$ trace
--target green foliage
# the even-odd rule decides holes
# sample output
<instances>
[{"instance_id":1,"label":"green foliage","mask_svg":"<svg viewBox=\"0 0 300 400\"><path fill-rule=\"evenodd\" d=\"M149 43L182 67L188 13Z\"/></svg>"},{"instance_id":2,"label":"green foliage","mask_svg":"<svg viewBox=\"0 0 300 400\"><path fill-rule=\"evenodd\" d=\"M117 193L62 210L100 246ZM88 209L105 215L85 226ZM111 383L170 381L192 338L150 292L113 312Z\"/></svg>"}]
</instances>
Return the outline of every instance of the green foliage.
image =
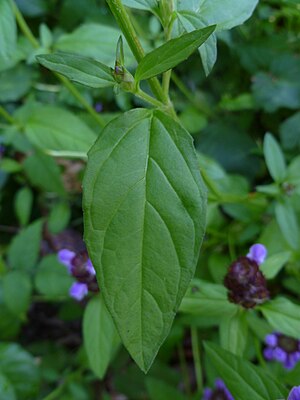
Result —
<instances>
[{"instance_id":1,"label":"green foliage","mask_svg":"<svg viewBox=\"0 0 300 400\"><path fill-rule=\"evenodd\" d=\"M121 398L136 399L200 399L217 378L222 378L234 398L242 400L271 400L287 398L290 387L299 385L300 362L290 371L278 361L265 360L266 335L275 331L293 338L281 336L277 346L299 342L300 189L299 124L300 90L299 36L300 22L298 1L264 0L102 0L27 1L1 0L0 6L0 341L0 398L7 400L85 400ZM256 297L254 309L244 309L237 301L237 280L243 279L238 271L229 294L223 283L229 269L232 278L236 259L246 255L254 243L264 244L268 256L259 266L267 281L269 297ZM251 298L258 280L264 287L264 280L252 265ZM202 342L206 337L212 341L202 353Z\"/></svg>"},{"instance_id":2,"label":"green foliage","mask_svg":"<svg viewBox=\"0 0 300 400\"><path fill-rule=\"evenodd\" d=\"M169 41L146 55L139 64L134 78L138 81L148 79L175 67L177 65L188 58L196 49L204 43L213 32L216 26L211 26L201 29L195 30L189 33L183 35L178 38L169 40Z\"/></svg>"},{"instance_id":3,"label":"green foliage","mask_svg":"<svg viewBox=\"0 0 300 400\"><path fill-rule=\"evenodd\" d=\"M261 369L242 359L241 357L235 356L231 353L212 343L206 343L205 346L206 352L210 360L220 376L226 383L230 391L234 397L247 400L273 400L273 399L285 397L286 391L282 385L274 380L271 376Z\"/></svg>"},{"instance_id":4,"label":"green foliage","mask_svg":"<svg viewBox=\"0 0 300 400\"><path fill-rule=\"evenodd\" d=\"M131 111L108 124L95 144L90 151L84 185L85 238L93 264L99 274L101 288L108 308L114 319L123 342L135 360L144 371L148 370L159 348L169 331L176 311L193 275L204 230L205 220L205 191L198 168L194 150L188 133L169 117L158 111L153 112L141 109ZM154 252L151 245L155 240L159 245ZM130 163L125 162L129 157Z\"/></svg>"},{"instance_id":5,"label":"green foliage","mask_svg":"<svg viewBox=\"0 0 300 400\"><path fill-rule=\"evenodd\" d=\"M117 350L120 343L120 340L111 317L101 296L97 296L89 302L84 314L83 321L83 325L84 345L88 358L90 367L97 377L101 379L103 378L110 363Z\"/></svg>"},{"instance_id":6,"label":"green foliage","mask_svg":"<svg viewBox=\"0 0 300 400\"><path fill-rule=\"evenodd\" d=\"M87 58L66 53L60 52L61 53L37 56L39 63L51 70L60 73L68 78L72 81L77 82L90 87L97 88L109 87L114 85L114 80L108 67L100 62Z\"/></svg>"}]
</instances>

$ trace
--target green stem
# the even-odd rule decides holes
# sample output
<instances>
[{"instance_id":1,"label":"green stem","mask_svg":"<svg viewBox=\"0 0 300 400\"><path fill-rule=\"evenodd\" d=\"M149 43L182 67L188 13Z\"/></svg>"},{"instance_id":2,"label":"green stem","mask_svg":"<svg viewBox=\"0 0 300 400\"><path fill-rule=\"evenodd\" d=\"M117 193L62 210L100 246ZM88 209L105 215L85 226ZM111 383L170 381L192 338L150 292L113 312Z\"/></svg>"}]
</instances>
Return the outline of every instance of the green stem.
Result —
<instances>
[{"instance_id":1,"label":"green stem","mask_svg":"<svg viewBox=\"0 0 300 400\"><path fill-rule=\"evenodd\" d=\"M181 343L178 347L178 352L181 370L184 384L186 392L188 396L191 394L191 388L190 383L189 374L188 370L184 353L184 350L182 345Z\"/></svg>"},{"instance_id":2,"label":"green stem","mask_svg":"<svg viewBox=\"0 0 300 400\"><path fill-rule=\"evenodd\" d=\"M98 123L102 128L103 127L107 124L105 122L89 103L86 100L77 89L68 79L63 76L58 74L59 73L54 73L55 75L64 85L70 92L83 106L86 110Z\"/></svg>"},{"instance_id":3,"label":"green stem","mask_svg":"<svg viewBox=\"0 0 300 400\"><path fill-rule=\"evenodd\" d=\"M212 112L205 106L200 104L194 97L189 90L175 72L173 70L171 77L171 78L174 83L184 96L188 99L190 103L202 113L208 117L212 117Z\"/></svg>"},{"instance_id":4,"label":"green stem","mask_svg":"<svg viewBox=\"0 0 300 400\"><path fill-rule=\"evenodd\" d=\"M161 108L162 107L165 105L158 100L149 95L140 89L139 89L133 94L137 97L147 102L155 107Z\"/></svg>"},{"instance_id":5,"label":"green stem","mask_svg":"<svg viewBox=\"0 0 300 400\"><path fill-rule=\"evenodd\" d=\"M191 327L191 332L192 350L194 362L195 371L197 386L197 387L200 394L203 390L202 368L201 363L200 354L200 350L198 338L197 328L193 327Z\"/></svg>"},{"instance_id":6,"label":"green stem","mask_svg":"<svg viewBox=\"0 0 300 400\"><path fill-rule=\"evenodd\" d=\"M11 5L18 24L20 28L20 29L32 45L33 47L37 48L41 47L39 43L32 33L23 16L17 6L14 0L10 0Z\"/></svg>"},{"instance_id":7,"label":"green stem","mask_svg":"<svg viewBox=\"0 0 300 400\"><path fill-rule=\"evenodd\" d=\"M145 54L142 46L136 34L135 30L128 14L125 8L120 0L106 0L116 21L124 35L133 54L138 62L142 60ZM150 86L156 98L165 104L168 104L169 102L168 96L165 95L159 82L157 78L149 79Z\"/></svg>"},{"instance_id":8,"label":"green stem","mask_svg":"<svg viewBox=\"0 0 300 400\"><path fill-rule=\"evenodd\" d=\"M97 122L101 127L105 127L105 122L98 114L89 104L74 85L66 78L54 72L55 75L64 85L86 110ZM16 4L13 0L10 0L14 13L20 29L31 44L34 48L38 48L41 46L36 38L35 38L21 13Z\"/></svg>"},{"instance_id":9,"label":"green stem","mask_svg":"<svg viewBox=\"0 0 300 400\"><path fill-rule=\"evenodd\" d=\"M11 124L15 124L15 121L13 117L1 106L0 107L0 115L2 115L5 120Z\"/></svg>"}]
</instances>

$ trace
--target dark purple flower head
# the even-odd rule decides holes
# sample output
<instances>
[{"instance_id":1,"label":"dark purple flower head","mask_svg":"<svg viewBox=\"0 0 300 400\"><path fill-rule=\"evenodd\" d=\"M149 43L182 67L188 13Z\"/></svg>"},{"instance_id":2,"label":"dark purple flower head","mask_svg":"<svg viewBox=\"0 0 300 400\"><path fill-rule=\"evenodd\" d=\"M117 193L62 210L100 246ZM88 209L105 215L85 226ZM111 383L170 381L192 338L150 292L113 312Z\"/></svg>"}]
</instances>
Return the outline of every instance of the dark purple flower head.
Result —
<instances>
[{"instance_id":1,"label":"dark purple flower head","mask_svg":"<svg viewBox=\"0 0 300 400\"><path fill-rule=\"evenodd\" d=\"M216 379L215 383L215 387L214 389L206 388L204 392L203 400L234 400L233 396L231 394L227 388L224 382L220 379Z\"/></svg>"},{"instance_id":2,"label":"dark purple flower head","mask_svg":"<svg viewBox=\"0 0 300 400\"><path fill-rule=\"evenodd\" d=\"M294 387L293 387L289 394L289 395L287 400L300 400L300 386Z\"/></svg>"},{"instance_id":3,"label":"dark purple flower head","mask_svg":"<svg viewBox=\"0 0 300 400\"><path fill-rule=\"evenodd\" d=\"M87 295L88 291L98 292L99 290L96 278L96 273L90 259L89 259L87 251L83 251L76 253L67 249L63 249L58 252L58 260L67 267L70 274L75 278L77 282L72 285L70 289L70 296L76 299L76 300L80 300Z\"/></svg>"},{"instance_id":4,"label":"dark purple flower head","mask_svg":"<svg viewBox=\"0 0 300 400\"><path fill-rule=\"evenodd\" d=\"M294 368L296 364L300 361L300 341L294 338L284 335L280 333L273 333L266 336L265 339L266 348L264 350L264 356L266 360L271 361L277 361L281 363L286 369L290 370Z\"/></svg>"},{"instance_id":5,"label":"dark purple flower head","mask_svg":"<svg viewBox=\"0 0 300 400\"><path fill-rule=\"evenodd\" d=\"M229 270L224 279L224 285L229 290L228 295L229 300L246 308L251 308L266 301L269 297L269 292L267 288L265 278L259 268L257 262L247 257L240 257L230 265Z\"/></svg>"}]
</instances>

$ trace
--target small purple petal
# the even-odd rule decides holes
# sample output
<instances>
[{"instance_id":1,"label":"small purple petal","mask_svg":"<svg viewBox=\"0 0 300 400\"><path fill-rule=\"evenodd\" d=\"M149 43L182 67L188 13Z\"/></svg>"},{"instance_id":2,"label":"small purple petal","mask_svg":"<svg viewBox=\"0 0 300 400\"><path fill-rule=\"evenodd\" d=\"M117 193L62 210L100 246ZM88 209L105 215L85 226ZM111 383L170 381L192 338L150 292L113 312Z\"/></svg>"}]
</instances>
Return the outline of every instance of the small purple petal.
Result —
<instances>
[{"instance_id":1,"label":"small purple petal","mask_svg":"<svg viewBox=\"0 0 300 400\"><path fill-rule=\"evenodd\" d=\"M87 284L78 282L74 282L71 287L69 291L70 296L79 301L81 301L88 293L88 288Z\"/></svg>"},{"instance_id":2,"label":"small purple petal","mask_svg":"<svg viewBox=\"0 0 300 400\"><path fill-rule=\"evenodd\" d=\"M247 255L247 257L254 261L259 265L263 263L267 255L267 250L265 246L261 244L254 244L254 245L250 247L249 252Z\"/></svg>"},{"instance_id":3,"label":"small purple petal","mask_svg":"<svg viewBox=\"0 0 300 400\"><path fill-rule=\"evenodd\" d=\"M102 112L103 108L103 107L102 103L99 102L95 104L94 109L97 110L95 111L99 113Z\"/></svg>"},{"instance_id":4,"label":"small purple petal","mask_svg":"<svg viewBox=\"0 0 300 400\"><path fill-rule=\"evenodd\" d=\"M268 348L268 347L264 349L263 352L264 358L268 361L270 361L274 359L274 353L273 355L274 350L272 348Z\"/></svg>"},{"instance_id":5,"label":"small purple petal","mask_svg":"<svg viewBox=\"0 0 300 400\"><path fill-rule=\"evenodd\" d=\"M201 400L210 400L210 398L213 392L213 390L209 388L205 388L204 391L203 395L203 399Z\"/></svg>"},{"instance_id":6,"label":"small purple petal","mask_svg":"<svg viewBox=\"0 0 300 400\"><path fill-rule=\"evenodd\" d=\"M267 336L266 334L265 340L265 344L269 345L267 346L275 347L277 346L278 340L277 336L274 334L268 334Z\"/></svg>"},{"instance_id":7,"label":"small purple petal","mask_svg":"<svg viewBox=\"0 0 300 400\"><path fill-rule=\"evenodd\" d=\"M296 386L298 387L293 387L289 394L288 399L286 400L300 400L300 386Z\"/></svg>"},{"instance_id":8,"label":"small purple petal","mask_svg":"<svg viewBox=\"0 0 300 400\"><path fill-rule=\"evenodd\" d=\"M73 258L74 258L76 254L74 252L67 249L63 249L58 252L58 258L59 262L66 266L68 269L69 273L71 273L71 269L72 265L71 262Z\"/></svg>"},{"instance_id":9,"label":"small purple petal","mask_svg":"<svg viewBox=\"0 0 300 400\"><path fill-rule=\"evenodd\" d=\"M94 268L90 259L89 258L86 264L86 269L91 275L95 276L96 274L96 272Z\"/></svg>"},{"instance_id":10,"label":"small purple petal","mask_svg":"<svg viewBox=\"0 0 300 400\"><path fill-rule=\"evenodd\" d=\"M282 363L285 363L287 359L287 353L282 349L278 347L276 347L273 351L273 353L274 359Z\"/></svg>"},{"instance_id":11,"label":"small purple petal","mask_svg":"<svg viewBox=\"0 0 300 400\"><path fill-rule=\"evenodd\" d=\"M228 400L234 400L233 396L231 394L227 388L224 382L224 381L219 378L218 377L215 381L215 387L220 390L224 390L223 391L227 399Z\"/></svg>"},{"instance_id":12,"label":"small purple petal","mask_svg":"<svg viewBox=\"0 0 300 400\"><path fill-rule=\"evenodd\" d=\"M286 360L284 364L284 367L288 370L292 370L295 366L297 362L297 361L294 360L293 355L294 354L287 354Z\"/></svg>"}]
</instances>

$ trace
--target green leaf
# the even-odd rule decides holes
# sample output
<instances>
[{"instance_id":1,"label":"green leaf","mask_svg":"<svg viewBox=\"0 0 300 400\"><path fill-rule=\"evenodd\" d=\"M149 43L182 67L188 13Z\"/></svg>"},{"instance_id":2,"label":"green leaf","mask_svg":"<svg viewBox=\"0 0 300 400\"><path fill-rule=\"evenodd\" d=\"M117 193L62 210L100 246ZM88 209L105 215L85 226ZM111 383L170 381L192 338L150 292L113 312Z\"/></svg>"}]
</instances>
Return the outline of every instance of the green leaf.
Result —
<instances>
[{"instance_id":1,"label":"green leaf","mask_svg":"<svg viewBox=\"0 0 300 400\"><path fill-rule=\"evenodd\" d=\"M265 262L261 265L260 264L260 269L263 273L267 279L273 279L287 262L290 258L291 254L291 252L287 251L282 251L284 252L279 252L268 257Z\"/></svg>"},{"instance_id":2,"label":"green leaf","mask_svg":"<svg viewBox=\"0 0 300 400\"><path fill-rule=\"evenodd\" d=\"M55 50L77 54L81 56L87 56L101 62L106 65L110 66L114 66L116 44L121 33L120 30L108 25L92 23L87 23L82 25L71 33L65 34L60 37L54 46ZM128 67L134 63L134 59L127 43L125 41L124 46L124 51L126 55L126 63Z\"/></svg>"},{"instance_id":3,"label":"green leaf","mask_svg":"<svg viewBox=\"0 0 300 400\"><path fill-rule=\"evenodd\" d=\"M197 160L191 137L181 126L168 116L159 111L137 109L126 113L115 119L105 127L99 138L88 154L89 158L83 186L84 190L83 205L84 209L85 239L93 264L97 271L100 286L108 309L112 315L122 340L133 358L144 372L148 370L159 348L168 334L177 309L194 273L205 226L206 192L198 169Z\"/></svg>"},{"instance_id":4,"label":"green leaf","mask_svg":"<svg viewBox=\"0 0 300 400\"><path fill-rule=\"evenodd\" d=\"M33 185L47 192L52 192L57 193L62 196L66 195L65 194L65 190L61 179L60 170L58 166L54 160L50 157L42 153L38 152L28 157L27 157L23 164L25 172L27 176Z\"/></svg>"},{"instance_id":5,"label":"green leaf","mask_svg":"<svg viewBox=\"0 0 300 400\"><path fill-rule=\"evenodd\" d=\"M184 400L187 398L186 397L172 386L168 384L163 381L156 378L155 378L150 377L146 379L146 387L150 397L150 400L164 400L168 399L177 400Z\"/></svg>"},{"instance_id":6,"label":"green leaf","mask_svg":"<svg viewBox=\"0 0 300 400\"><path fill-rule=\"evenodd\" d=\"M206 76L208 76L212 69L216 61L217 57L217 38L215 33L212 33L210 37L200 46L199 51ZM204 28L208 25L203 19L201 15L197 13L193 12L182 11L177 13L178 17L186 32L191 32L196 29Z\"/></svg>"},{"instance_id":7,"label":"green leaf","mask_svg":"<svg viewBox=\"0 0 300 400\"><path fill-rule=\"evenodd\" d=\"M279 297L275 299L264 304L259 307L259 309L263 314L271 326L277 331L289 336L299 339L300 325L300 306L293 303L287 299L282 297Z\"/></svg>"},{"instance_id":8,"label":"green leaf","mask_svg":"<svg viewBox=\"0 0 300 400\"><path fill-rule=\"evenodd\" d=\"M201 5L199 11L199 13L202 17L209 24L216 24L218 30L230 29L245 22L252 14L255 8L258 3L258 0L205 0L201 1Z\"/></svg>"},{"instance_id":9,"label":"green leaf","mask_svg":"<svg viewBox=\"0 0 300 400\"><path fill-rule=\"evenodd\" d=\"M16 23L13 11L9 0L1 0L0 5L0 63L10 61L10 58L14 56L14 53L16 49L17 34L17 30Z\"/></svg>"},{"instance_id":10,"label":"green leaf","mask_svg":"<svg viewBox=\"0 0 300 400\"><path fill-rule=\"evenodd\" d=\"M29 223L31 213L33 200L33 196L32 192L28 187L24 187L18 191L15 197L15 211L19 221L21 225L25 226Z\"/></svg>"},{"instance_id":11,"label":"green leaf","mask_svg":"<svg viewBox=\"0 0 300 400\"><path fill-rule=\"evenodd\" d=\"M8 262L11 267L15 269L32 270L35 266L37 262L39 255L43 220L36 220L36 221L20 231L14 238L12 241L8 251Z\"/></svg>"},{"instance_id":12,"label":"green leaf","mask_svg":"<svg viewBox=\"0 0 300 400\"><path fill-rule=\"evenodd\" d=\"M71 214L71 210L69 205L65 202L60 202L56 204L55 204L51 211L50 216L49 214L48 225L49 231L54 234L56 234L60 232L67 227L68 224L70 220Z\"/></svg>"},{"instance_id":13,"label":"green leaf","mask_svg":"<svg viewBox=\"0 0 300 400\"><path fill-rule=\"evenodd\" d=\"M154 10L158 8L158 1L156 0L122 0L122 3L126 6L137 9L146 10Z\"/></svg>"},{"instance_id":14,"label":"green leaf","mask_svg":"<svg viewBox=\"0 0 300 400\"><path fill-rule=\"evenodd\" d=\"M27 272L18 270L16 271L12 271L6 274L3 279L3 295L4 301L8 309L15 315L20 319L24 319L26 313L30 305L31 296L32 288L31 280Z\"/></svg>"},{"instance_id":15,"label":"green leaf","mask_svg":"<svg viewBox=\"0 0 300 400\"><path fill-rule=\"evenodd\" d=\"M206 353L218 374L224 381L230 392L235 399L252 400L268 400L283 399L287 394L286 389L270 375L263 370L240 357L236 356L229 352L212 343L207 342L205 345Z\"/></svg>"},{"instance_id":16,"label":"green leaf","mask_svg":"<svg viewBox=\"0 0 300 400\"><path fill-rule=\"evenodd\" d=\"M267 133L264 138L263 150L266 163L270 174L274 180L274 181L281 182L285 179L286 175L286 165L283 153L278 143L273 136L269 133Z\"/></svg>"},{"instance_id":17,"label":"green leaf","mask_svg":"<svg viewBox=\"0 0 300 400\"><path fill-rule=\"evenodd\" d=\"M284 237L287 242L292 248L296 250L299 248L300 238L300 232L298 223L297 216L293 207L290 203L286 201L285 203L277 202L275 204L275 213L277 222Z\"/></svg>"},{"instance_id":18,"label":"green leaf","mask_svg":"<svg viewBox=\"0 0 300 400\"><path fill-rule=\"evenodd\" d=\"M18 345L14 344L8 344L0 343L0 372L5 375L13 386L18 400L28 400L37 398L39 382L39 373L36 361L32 356Z\"/></svg>"},{"instance_id":19,"label":"green leaf","mask_svg":"<svg viewBox=\"0 0 300 400\"><path fill-rule=\"evenodd\" d=\"M290 150L296 148L300 149L300 112L297 112L282 123L279 128L281 141L284 148L288 150Z\"/></svg>"},{"instance_id":20,"label":"green leaf","mask_svg":"<svg viewBox=\"0 0 300 400\"><path fill-rule=\"evenodd\" d=\"M71 80L93 88L100 88L114 86L115 82L110 71L110 68L98 61L89 58L62 52L60 53L45 55L40 55L36 57L39 63L51 70L59 73L65 76Z\"/></svg>"},{"instance_id":21,"label":"green leaf","mask_svg":"<svg viewBox=\"0 0 300 400\"><path fill-rule=\"evenodd\" d=\"M246 347L247 342L248 330L247 314L246 314L245 310L237 308L232 315L223 317L220 323L219 332L220 330L220 341L222 348L229 351L234 354L242 356Z\"/></svg>"},{"instance_id":22,"label":"green leaf","mask_svg":"<svg viewBox=\"0 0 300 400\"><path fill-rule=\"evenodd\" d=\"M2 397L3 395L3 399L8 400L17 400L16 395L14 389L12 385L6 376L2 374L0 374L0 392Z\"/></svg>"},{"instance_id":23,"label":"green leaf","mask_svg":"<svg viewBox=\"0 0 300 400\"><path fill-rule=\"evenodd\" d=\"M16 101L20 99L28 92L31 87L33 81L34 75L33 69L23 64L19 64L13 68L0 72L0 85L1 89L0 94L0 102L12 102Z\"/></svg>"},{"instance_id":24,"label":"green leaf","mask_svg":"<svg viewBox=\"0 0 300 400\"><path fill-rule=\"evenodd\" d=\"M226 288L222 285L214 284L198 279L193 279L193 280L188 291L184 297L179 310L184 313L193 314L200 316L216 316L220 317L234 313L237 307L228 301Z\"/></svg>"},{"instance_id":25,"label":"green leaf","mask_svg":"<svg viewBox=\"0 0 300 400\"><path fill-rule=\"evenodd\" d=\"M56 255L48 255L42 259L37 268L35 279L35 285L38 291L42 294L52 299L56 299L69 296L69 290L73 282L73 278L69 274L65 266L60 263L59 262Z\"/></svg>"},{"instance_id":26,"label":"green leaf","mask_svg":"<svg viewBox=\"0 0 300 400\"><path fill-rule=\"evenodd\" d=\"M85 310L83 320L83 331L84 345L88 358L90 367L97 377L100 379L104 378L107 369L120 344L120 339L115 327L114 323L103 301L102 297L98 296L92 299L88 304Z\"/></svg>"},{"instance_id":27,"label":"green leaf","mask_svg":"<svg viewBox=\"0 0 300 400\"><path fill-rule=\"evenodd\" d=\"M65 109L53 106L48 106L35 104L30 111L24 118L25 133L30 142L42 150L59 151L57 150L87 152L94 142L96 138L96 134L79 118Z\"/></svg>"},{"instance_id":28,"label":"green leaf","mask_svg":"<svg viewBox=\"0 0 300 400\"><path fill-rule=\"evenodd\" d=\"M210 26L203 29L195 30L189 33L184 34L176 39L172 39L149 53L142 59L137 68L135 78L138 81L151 78L164 72L174 67L186 59L200 46L208 39L215 29L215 26Z\"/></svg>"}]
</instances>

